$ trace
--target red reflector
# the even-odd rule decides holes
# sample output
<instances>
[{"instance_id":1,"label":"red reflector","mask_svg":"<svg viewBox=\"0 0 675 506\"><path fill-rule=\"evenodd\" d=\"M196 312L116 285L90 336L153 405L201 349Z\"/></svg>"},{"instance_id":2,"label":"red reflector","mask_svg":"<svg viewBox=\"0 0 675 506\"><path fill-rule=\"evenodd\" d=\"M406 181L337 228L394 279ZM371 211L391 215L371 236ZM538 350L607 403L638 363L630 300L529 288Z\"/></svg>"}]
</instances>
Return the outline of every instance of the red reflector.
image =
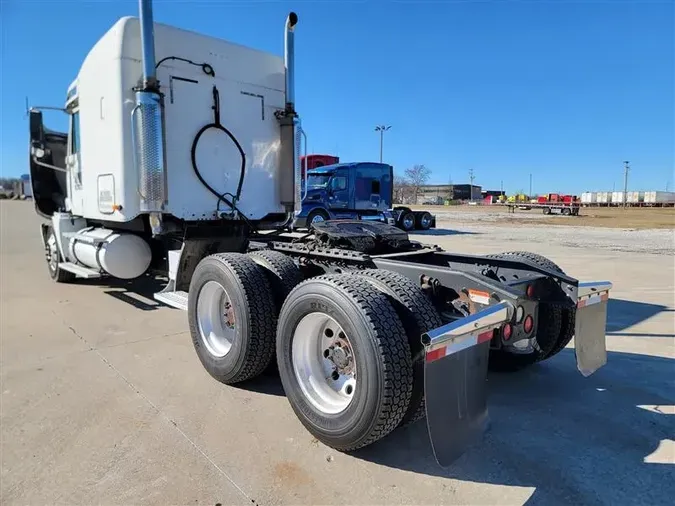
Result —
<instances>
[{"instance_id":1,"label":"red reflector","mask_svg":"<svg viewBox=\"0 0 675 506\"><path fill-rule=\"evenodd\" d=\"M446 347L443 347L426 353L426 361L428 362L432 362L441 358L445 357L446 353Z\"/></svg>"},{"instance_id":2,"label":"red reflector","mask_svg":"<svg viewBox=\"0 0 675 506\"><path fill-rule=\"evenodd\" d=\"M506 322L502 328L502 335L504 340L509 340L512 334L512 328L510 324Z\"/></svg>"},{"instance_id":3,"label":"red reflector","mask_svg":"<svg viewBox=\"0 0 675 506\"><path fill-rule=\"evenodd\" d=\"M534 294L534 287L533 285L529 285L526 289L526 295L531 298Z\"/></svg>"},{"instance_id":4,"label":"red reflector","mask_svg":"<svg viewBox=\"0 0 675 506\"><path fill-rule=\"evenodd\" d=\"M528 334L532 331L533 327L533 320L532 316L528 315L525 319L523 325L525 333L529 333Z\"/></svg>"},{"instance_id":5,"label":"red reflector","mask_svg":"<svg viewBox=\"0 0 675 506\"><path fill-rule=\"evenodd\" d=\"M489 341L492 339L493 335L493 331L491 330L489 331L488 331L478 335L477 339L477 343L480 344L484 342Z\"/></svg>"}]
</instances>

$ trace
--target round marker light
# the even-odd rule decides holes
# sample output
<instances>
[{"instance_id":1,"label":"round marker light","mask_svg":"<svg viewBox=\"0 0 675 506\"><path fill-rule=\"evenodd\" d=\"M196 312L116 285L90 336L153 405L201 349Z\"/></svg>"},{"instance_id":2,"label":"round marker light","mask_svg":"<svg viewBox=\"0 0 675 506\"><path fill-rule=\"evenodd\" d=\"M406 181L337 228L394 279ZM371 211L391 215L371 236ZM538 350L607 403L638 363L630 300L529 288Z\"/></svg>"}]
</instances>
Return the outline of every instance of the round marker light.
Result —
<instances>
[{"instance_id":1,"label":"round marker light","mask_svg":"<svg viewBox=\"0 0 675 506\"><path fill-rule=\"evenodd\" d=\"M530 298L532 298L534 294L534 286L532 285L528 285L526 289L526 295Z\"/></svg>"},{"instance_id":2,"label":"round marker light","mask_svg":"<svg viewBox=\"0 0 675 506\"><path fill-rule=\"evenodd\" d=\"M506 323L502 328L502 336L505 341L507 341L511 338L512 332L512 328L510 324Z\"/></svg>"},{"instance_id":3,"label":"round marker light","mask_svg":"<svg viewBox=\"0 0 675 506\"><path fill-rule=\"evenodd\" d=\"M525 333L529 334L532 331L533 327L533 319L531 315L528 315L525 319L523 326Z\"/></svg>"}]
</instances>

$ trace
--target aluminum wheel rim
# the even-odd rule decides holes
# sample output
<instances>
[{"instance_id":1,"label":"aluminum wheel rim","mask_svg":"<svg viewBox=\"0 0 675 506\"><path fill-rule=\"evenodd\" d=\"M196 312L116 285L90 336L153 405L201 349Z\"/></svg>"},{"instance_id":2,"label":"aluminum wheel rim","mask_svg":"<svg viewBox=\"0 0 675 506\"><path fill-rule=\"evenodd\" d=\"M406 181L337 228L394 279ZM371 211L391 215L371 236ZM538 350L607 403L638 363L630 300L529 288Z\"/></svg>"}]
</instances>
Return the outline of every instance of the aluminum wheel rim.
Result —
<instances>
[{"instance_id":1,"label":"aluminum wheel rim","mask_svg":"<svg viewBox=\"0 0 675 506\"><path fill-rule=\"evenodd\" d=\"M412 228L412 227L414 224L414 220L412 217L408 216L407 217L403 219L403 224L405 228Z\"/></svg>"},{"instance_id":2,"label":"aluminum wheel rim","mask_svg":"<svg viewBox=\"0 0 675 506\"><path fill-rule=\"evenodd\" d=\"M322 215L318 214L312 218L311 223L316 223L325 221Z\"/></svg>"},{"instance_id":3,"label":"aluminum wheel rim","mask_svg":"<svg viewBox=\"0 0 675 506\"><path fill-rule=\"evenodd\" d=\"M56 271L58 264L58 253L56 245L56 239L53 233L48 238L47 244L46 253L48 265L51 271Z\"/></svg>"},{"instance_id":4,"label":"aluminum wheel rim","mask_svg":"<svg viewBox=\"0 0 675 506\"><path fill-rule=\"evenodd\" d=\"M326 313L314 312L303 317L295 328L292 343L292 363L295 376L306 399L318 410L325 414L337 414L345 410L351 404L356 388L356 360L350 340L340 325Z\"/></svg>"},{"instance_id":5,"label":"aluminum wheel rim","mask_svg":"<svg viewBox=\"0 0 675 506\"><path fill-rule=\"evenodd\" d=\"M425 215L423 215L421 219L421 223L424 228L428 227L429 226L431 222L431 218L429 216Z\"/></svg>"},{"instance_id":6,"label":"aluminum wheel rim","mask_svg":"<svg viewBox=\"0 0 675 506\"><path fill-rule=\"evenodd\" d=\"M210 354L218 359L227 355L230 351L235 338L235 323L234 310L230 299L226 291L221 284L215 281L209 281L200 289L197 300L197 322L201 340Z\"/></svg>"}]
</instances>

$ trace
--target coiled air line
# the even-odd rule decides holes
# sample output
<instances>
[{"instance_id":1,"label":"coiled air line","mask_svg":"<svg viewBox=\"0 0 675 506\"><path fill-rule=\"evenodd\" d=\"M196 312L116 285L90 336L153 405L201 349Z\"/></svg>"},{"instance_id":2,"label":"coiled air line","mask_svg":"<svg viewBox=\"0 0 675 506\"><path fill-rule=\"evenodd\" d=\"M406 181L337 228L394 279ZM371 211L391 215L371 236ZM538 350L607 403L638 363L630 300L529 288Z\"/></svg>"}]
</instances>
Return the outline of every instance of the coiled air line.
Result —
<instances>
[{"instance_id":1,"label":"coiled air line","mask_svg":"<svg viewBox=\"0 0 675 506\"><path fill-rule=\"evenodd\" d=\"M220 211L220 201L225 202L234 212L238 212L247 221L248 221L241 211L236 207L236 203L239 201L245 175L246 157L245 152L236 138L228 129L221 124L220 119L220 105L219 92L215 84L213 87L213 98L214 122L202 127L196 135L193 141L191 149L191 158L193 170L200 181L210 192L218 198L216 212ZM235 196L228 192L220 194L204 179L199 171L196 160L196 149L199 140L204 133L212 128L222 131L230 137L236 146L241 156L241 163L240 176ZM226 198L226 196L232 196L232 201Z\"/></svg>"}]
</instances>

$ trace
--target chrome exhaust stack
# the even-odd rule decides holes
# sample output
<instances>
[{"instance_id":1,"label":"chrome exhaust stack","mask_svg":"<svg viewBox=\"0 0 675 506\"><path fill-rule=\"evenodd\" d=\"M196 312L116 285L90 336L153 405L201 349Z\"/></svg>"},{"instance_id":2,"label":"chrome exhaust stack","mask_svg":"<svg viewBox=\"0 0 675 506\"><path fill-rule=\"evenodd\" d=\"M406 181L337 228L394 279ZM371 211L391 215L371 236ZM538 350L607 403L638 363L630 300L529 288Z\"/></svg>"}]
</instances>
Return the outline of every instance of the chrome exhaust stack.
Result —
<instances>
[{"instance_id":1,"label":"chrome exhaust stack","mask_svg":"<svg viewBox=\"0 0 675 506\"><path fill-rule=\"evenodd\" d=\"M284 58L285 70L285 87L286 111L294 111L295 93L295 64L294 41L294 28L298 21L297 13L291 12L286 19L285 28Z\"/></svg>"},{"instance_id":2,"label":"chrome exhaust stack","mask_svg":"<svg viewBox=\"0 0 675 506\"><path fill-rule=\"evenodd\" d=\"M278 183L280 202L285 208L291 220L291 214L301 211L301 192L300 151L301 130L299 118L295 110L295 71L294 30L299 18L296 13L290 12L285 23L284 56L285 78L285 108L281 111L277 111L276 116L280 123L280 149Z\"/></svg>"},{"instance_id":3,"label":"chrome exhaust stack","mask_svg":"<svg viewBox=\"0 0 675 506\"><path fill-rule=\"evenodd\" d=\"M162 213L166 200L166 175L165 146L163 126L163 106L156 74L156 65L154 41L154 24L151 0L139 0L139 12L142 58L142 81L135 91L135 106L131 114L135 161L139 177L140 211L148 214L153 236L162 232Z\"/></svg>"}]
</instances>

